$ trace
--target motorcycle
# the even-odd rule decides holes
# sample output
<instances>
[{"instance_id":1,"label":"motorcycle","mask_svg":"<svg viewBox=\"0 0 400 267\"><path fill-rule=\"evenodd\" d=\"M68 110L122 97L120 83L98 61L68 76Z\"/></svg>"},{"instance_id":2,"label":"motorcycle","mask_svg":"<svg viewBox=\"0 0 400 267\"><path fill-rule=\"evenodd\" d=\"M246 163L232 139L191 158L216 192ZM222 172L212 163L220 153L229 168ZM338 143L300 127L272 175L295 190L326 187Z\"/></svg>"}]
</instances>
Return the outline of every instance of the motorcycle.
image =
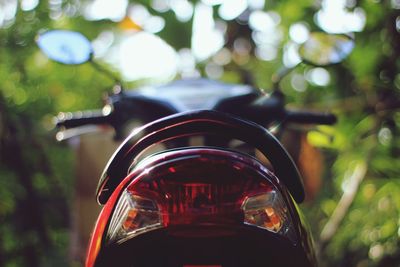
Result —
<instances>
[{"instance_id":1,"label":"motorcycle","mask_svg":"<svg viewBox=\"0 0 400 267\"><path fill-rule=\"evenodd\" d=\"M124 126L134 119L139 119L144 125L134 129L122 143L106 165L98 184L96 194L98 203L103 206L92 235L87 255L86 266L177 266L181 267L274 266L318 266L310 232L297 205L306 197L298 169L286 150L277 138L285 127L280 127L276 136L266 129L276 121L282 125L290 123L303 124L333 124L337 120L333 114L289 110L285 108L284 96L279 86L280 80L294 68L283 68L273 79L273 90L271 94L265 94L250 85L230 84L204 79L179 80L162 86L150 86L128 91L118 86L116 92L107 98L107 103L101 111L80 112L59 117L57 124L63 139L70 137L71 132L84 125L111 125L115 130L115 138L123 138ZM93 59L93 51L90 43L81 33L59 30L53 30L40 35L37 42L42 51L51 59L66 64L79 64L89 61L99 69ZM304 63L321 66L339 63L350 53L354 45L353 39L345 35L329 35L322 33L312 33L299 51Z\"/></svg>"}]
</instances>

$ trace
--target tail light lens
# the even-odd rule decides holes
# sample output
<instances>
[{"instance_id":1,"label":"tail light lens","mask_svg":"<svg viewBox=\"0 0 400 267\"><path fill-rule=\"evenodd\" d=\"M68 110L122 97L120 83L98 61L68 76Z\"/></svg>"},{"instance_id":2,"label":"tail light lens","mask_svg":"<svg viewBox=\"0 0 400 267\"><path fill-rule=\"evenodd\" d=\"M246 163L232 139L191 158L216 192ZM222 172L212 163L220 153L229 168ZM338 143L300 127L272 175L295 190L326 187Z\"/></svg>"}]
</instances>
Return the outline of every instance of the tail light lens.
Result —
<instances>
[{"instance_id":1,"label":"tail light lens","mask_svg":"<svg viewBox=\"0 0 400 267\"><path fill-rule=\"evenodd\" d=\"M109 240L122 242L141 233L147 232L159 228L163 227L162 218L156 203L152 200L133 195L125 190L121 196L109 225Z\"/></svg>"},{"instance_id":2,"label":"tail light lens","mask_svg":"<svg viewBox=\"0 0 400 267\"><path fill-rule=\"evenodd\" d=\"M234 227L246 225L255 226L286 237L295 242L295 235L288 209L282 196L274 182L276 178L270 173L257 161L237 153L211 149L191 149L178 152L169 152L151 157L134 170L134 179L131 183L122 193L113 213L108 229L107 237L108 243L121 243L133 237L152 230L163 228L167 229L174 234L182 234L188 236L195 236L199 234L198 227L207 227L206 233L210 235L230 234L224 230Z\"/></svg>"},{"instance_id":3,"label":"tail light lens","mask_svg":"<svg viewBox=\"0 0 400 267\"><path fill-rule=\"evenodd\" d=\"M266 193L250 197L245 200L242 207L245 216L244 221L245 224L252 225L268 230L275 233L280 233L283 235L289 236L293 241L295 234L291 225L290 220L286 205L283 200L278 191L272 190Z\"/></svg>"}]
</instances>

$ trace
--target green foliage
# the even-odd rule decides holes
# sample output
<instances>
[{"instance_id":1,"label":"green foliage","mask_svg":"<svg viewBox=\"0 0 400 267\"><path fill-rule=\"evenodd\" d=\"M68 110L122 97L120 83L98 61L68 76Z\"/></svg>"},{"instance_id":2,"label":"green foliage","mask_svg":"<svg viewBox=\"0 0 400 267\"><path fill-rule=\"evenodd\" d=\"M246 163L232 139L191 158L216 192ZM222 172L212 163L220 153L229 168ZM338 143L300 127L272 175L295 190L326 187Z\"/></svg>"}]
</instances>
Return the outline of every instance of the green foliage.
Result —
<instances>
[{"instance_id":1,"label":"green foliage","mask_svg":"<svg viewBox=\"0 0 400 267\"><path fill-rule=\"evenodd\" d=\"M24 11L18 6L14 19L0 24L0 250L0 266L67 266L71 264L68 259L70 206L74 180L73 154L65 144L55 144L51 127L52 116L59 112L101 108L103 93L109 91L114 82L97 71L90 65L66 66L49 61L35 45L35 38L39 32L55 28L78 30L92 40L105 31L121 34L118 23L109 20L89 21L80 13L85 1L60 1L61 7L53 7L55 1L39 1L39 5L31 11ZM315 201L302 206L312 224L317 243L320 232L335 210L356 164L362 161L368 169L352 203L336 233L321 252L323 266L398 266L400 262L400 156L400 103L400 55L399 12L394 1L356 1L348 10L362 9L367 16L364 30L353 34L357 45L350 57L342 64L327 68L331 79L327 86L318 86L307 78L313 67L302 64L281 82L282 90L287 96L291 106L327 111L334 110L340 119L337 125L312 128L307 135L308 142L322 150L326 159L322 188ZM231 53L232 61L223 66L222 80L241 83L244 73L251 73L256 86L267 92L271 91L271 75L280 67L285 47L289 41L289 27L295 23L302 22L312 30L319 30L314 16L321 8L320 1L305 0L287 1L268 1L263 10L276 12L280 18L279 29L282 36L278 43L277 58L266 62L256 58L254 41L249 40L251 47L249 54L241 57L235 54L233 42L239 38L249 39L253 31L249 26L235 20L225 22L228 29L236 29L226 33L227 47ZM143 0L129 2L144 5L151 14L162 17L167 25L157 34L177 50L190 46L193 19L181 23L172 11L158 13L151 5L152 1ZM211 58L197 67L203 74ZM303 87L293 87L296 78ZM214 18L222 20L215 11Z\"/></svg>"},{"instance_id":2,"label":"green foliage","mask_svg":"<svg viewBox=\"0 0 400 267\"><path fill-rule=\"evenodd\" d=\"M333 265L339 265L343 264L343 255L354 253L360 254L358 257L348 258L346 264L353 267L361 262L367 263L366 259L371 259L367 266L377 266L380 262L393 256L398 257L398 249L399 237L398 233L399 225L399 205L400 201L398 193L400 189L400 184L398 180L389 182L383 181L367 181L361 188L352 208L347 215L340 230L332 241L327 250L327 255L332 261ZM385 266L395 266L393 261L391 264Z\"/></svg>"}]
</instances>

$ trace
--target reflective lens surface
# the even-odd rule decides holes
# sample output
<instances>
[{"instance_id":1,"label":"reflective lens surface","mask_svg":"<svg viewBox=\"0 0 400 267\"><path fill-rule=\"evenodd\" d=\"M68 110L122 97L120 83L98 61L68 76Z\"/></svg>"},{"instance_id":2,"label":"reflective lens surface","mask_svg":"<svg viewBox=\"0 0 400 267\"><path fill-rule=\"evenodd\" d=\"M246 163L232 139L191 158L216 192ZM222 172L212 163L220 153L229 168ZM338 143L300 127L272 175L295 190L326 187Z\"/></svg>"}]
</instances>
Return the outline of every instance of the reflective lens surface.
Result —
<instances>
[{"instance_id":1,"label":"reflective lens surface","mask_svg":"<svg viewBox=\"0 0 400 267\"><path fill-rule=\"evenodd\" d=\"M319 66L325 66L338 63L345 59L350 53L354 47L354 43L353 39L346 35L330 35L325 33L319 32L311 33L309 38L300 48L299 52L302 59L307 63Z\"/></svg>"},{"instance_id":2,"label":"reflective lens surface","mask_svg":"<svg viewBox=\"0 0 400 267\"><path fill-rule=\"evenodd\" d=\"M138 235L158 229L163 228L171 235L189 238L203 236L227 236L235 234L232 230L247 226L254 226L287 237L293 242L295 238L290 230L293 228L286 204L274 181L274 176L254 159L232 152L209 149L189 149L182 152L162 153L144 160L137 169L132 172L132 182L123 192L114 212L107 235L109 243L121 243Z\"/></svg>"},{"instance_id":3,"label":"reflective lens surface","mask_svg":"<svg viewBox=\"0 0 400 267\"><path fill-rule=\"evenodd\" d=\"M135 236L141 233L156 229L162 227L162 219L157 206L155 202L151 200L131 195L128 191L124 191L116 208L109 227L109 238L111 242L116 241L121 242L133 236Z\"/></svg>"},{"instance_id":4,"label":"reflective lens surface","mask_svg":"<svg viewBox=\"0 0 400 267\"><path fill-rule=\"evenodd\" d=\"M66 64L70 64L75 65L84 63L90 60L92 53L92 47L90 41L84 36L80 33L71 31L61 30L52 30L38 36L37 41L38 46L46 56L55 61L61 63Z\"/></svg>"},{"instance_id":5,"label":"reflective lens surface","mask_svg":"<svg viewBox=\"0 0 400 267\"><path fill-rule=\"evenodd\" d=\"M272 189L271 191L261 194L249 197L244 201L242 208L245 214L245 218L244 220L245 224L256 226L270 231L276 233L280 233L289 237L293 241L295 241L295 235L289 218L287 212L287 208L283 201L278 191Z\"/></svg>"}]
</instances>

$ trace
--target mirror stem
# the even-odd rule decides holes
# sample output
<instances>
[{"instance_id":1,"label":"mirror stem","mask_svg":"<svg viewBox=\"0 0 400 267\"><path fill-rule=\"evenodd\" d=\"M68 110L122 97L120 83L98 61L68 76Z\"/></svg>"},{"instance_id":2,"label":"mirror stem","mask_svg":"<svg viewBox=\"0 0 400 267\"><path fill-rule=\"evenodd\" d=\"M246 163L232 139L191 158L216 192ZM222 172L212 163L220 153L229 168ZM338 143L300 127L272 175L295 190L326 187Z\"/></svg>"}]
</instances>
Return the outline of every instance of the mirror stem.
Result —
<instances>
[{"instance_id":1,"label":"mirror stem","mask_svg":"<svg viewBox=\"0 0 400 267\"><path fill-rule=\"evenodd\" d=\"M275 74L274 73L271 79L272 81L272 86L273 92L281 91L280 90L280 83L285 76L286 76L302 62L300 62L295 65L291 67L282 66Z\"/></svg>"},{"instance_id":2,"label":"mirror stem","mask_svg":"<svg viewBox=\"0 0 400 267\"><path fill-rule=\"evenodd\" d=\"M120 90L119 91L120 94L123 90L122 81L115 75L110 71L102 66L98 63L93 60L91 60L89 61L96 70L104 74L115 82L118 87L119 85Z\"/></svg>"}]
</instances>

